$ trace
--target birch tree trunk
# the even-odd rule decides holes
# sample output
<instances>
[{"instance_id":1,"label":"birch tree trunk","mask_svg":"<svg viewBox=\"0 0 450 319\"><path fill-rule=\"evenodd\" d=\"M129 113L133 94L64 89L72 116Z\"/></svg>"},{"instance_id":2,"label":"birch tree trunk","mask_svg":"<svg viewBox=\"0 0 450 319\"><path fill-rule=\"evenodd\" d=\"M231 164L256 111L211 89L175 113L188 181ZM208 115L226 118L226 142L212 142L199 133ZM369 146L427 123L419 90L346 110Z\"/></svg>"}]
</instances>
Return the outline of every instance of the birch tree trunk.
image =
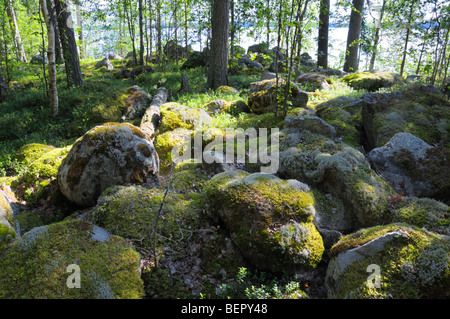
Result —
<instances>
[{"instance_id":1,"label":"birch tree trunk","mask_svg":"<svg viewBox=\"0 0 450 319\"><path fill-rule=\"evenodd\" d=\"M48 12L46 0L39 0L44 19L46 23L47 28L48 40L48 48L47 52L48 56L49 76L49 84L50 106L51 110L54 117L58 116L59 110L59 105L57 85L56 68L56 58L55 54L56 42L55 28L52 20Z\"/></svg>"},{"instance_id":2,"label":"birch tree trunk","mask_svg":"<svg viewBox=\"0 0 450 319\"><path fill-rule=\"evenodd\" d=\"M14 35L14 42L16 47L17 53L17 60L20 62L27 62L27 58L24 50L23 43L18 25L13 3L13 0L7 0L5 1L7 14L10 20L11 27L13 31Z\"/></svg>"},{"instance_id":3,"label":"birch tree trunk","mask_svg":"<svg viewBox=\"0 0 450 319\"><path fill-rule=\"evenodd\" d=\"M380 33L385 10L386 0L383 0L382 7L380 13L379 21L378 22L374 39L374 45L372 54L369 67L370 70L374 69L375 62L377 53L377 48L379 43L380 37Z\"/></svg>"},{"instance_id":4,"label":"birch tree trunk","mask_svg":"<svg viewBox=\"0 0 450 319\"><path fill-rule=\"evenodd\" d=\"M85 59L86 58L85 49L84 38L83 31L82 14L81 16L82 10L78 0L77 2L76 0L76 15L78 30L78 37L80 45L79 44L80 53L80 57L81 59Z\"/></svg>"}]
</instances>

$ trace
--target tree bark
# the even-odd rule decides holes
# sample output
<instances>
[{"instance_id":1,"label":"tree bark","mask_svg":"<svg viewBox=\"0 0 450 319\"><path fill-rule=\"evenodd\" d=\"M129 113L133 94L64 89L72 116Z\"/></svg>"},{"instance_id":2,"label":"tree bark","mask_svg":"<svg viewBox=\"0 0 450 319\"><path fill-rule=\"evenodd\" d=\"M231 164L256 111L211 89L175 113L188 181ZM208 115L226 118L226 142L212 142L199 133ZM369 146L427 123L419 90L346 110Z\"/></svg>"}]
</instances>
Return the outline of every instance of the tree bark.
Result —
<instances>
[{"instance_id":1,"label":"tree bark","mask_svg":"<svg viewBox=\"0 0 450 319\"><path fill-rule=\"evenodd\" d=\"M17 20L14 8L13 0L7 0L5 1L7 14L9 16L11 27L14 34L14 42L16 47L17 53L17 60L20 62L27 62L27 58L24 50L23 43L18 24L17 25Z\"/></svg>"},{"instance_id":2,"label":"tree bark","mask_svg":"<svg viewBox=\"0 0 450 319\"><path fill-rule=\"evenodd\" d=\"M143 5L142 0L139 0L139 24L140 40L140 44L139 61L139 65L144 65L144 55L145 51L144 42L144 30L143 25L144 27L143 18Z\"/></svg>"},{"instance_id":3,"label":"tree bark","mask_svg":"<svg viewBox=\"0 0 450 319\"><path fill-rule=\"evenodd\" d=\"M330 0L321 0L320 3L319 26L318 43L318 59L317 66L325 69L328 68L328 52L329 30L329 18Z\"/></svg>"},{"instance_id":4,"label":"tree bark","mask_svg":"<svg viewBox=\"0 0 450 319\"><path fill-rule=\"evenodd\" d=\"M364 0L353 0L352 10L351 14L348 34L344 67L344 72L356 72L358 69L359 42L361 30L362 20L362 13L364 5Z\"/></svg>"},{"instance_id":5,"label":"tree bark","mask_svg":"<svg viewBox=\"0 0 450 319\"><path fill-rule=\"evenodd\" d=\"M227 74L228 60L228 49L229 27L229 16L230 0L214 0L213 6L212 19L211 18L212 31L210 57L210 63L207 87L213 89L228 84Z\"/></svg>"},{"instance_id":6,"label":"tree bark","mask_svg":"<svg viewBox=\"0 0 450 319\"><path fill-rule=\"evenodd\" d=\"M161 0L157 0L156 7L157 5L157 21L156 25L157 31L157 63L160 64L162 63L162 35L161 16Z\"/></svg>"},{"instance_id":7,"label":"tree bark","mask_svg":"<svg viewBox=\"0 0 450 319\"><path fill-rule=\"evenodd\" d=\"M406 61L407 51L408 46L409 42L409 39L411 31L412 15L413 17L414 2L411 3L411 4L409 16L408 21L407 31L406 36L404 48L403 53L403 57L400 70L400 75L403 76L404 69Z\"/></svg>"},{"instance_id":8,"label":"tree bark","mask_svg":"<svg viewBox=\"0 0 450 319\"><path fill-rule=\"evenodd\" d=\"M84 41L83 29L82 16L82 11L79 0L77 0L76 3L76 15L78 30L78 37L80 45L79 46L80 55L80 59L85 59L86 57L86 52Z\"/></svg>"},{"instance_id":9,"label":"tree bark","mask_svg":"<svg viewBox=\"0 0 450 319\"><path fill-rule=\"evenodd\" d=\"M63 54L66 68L68 86L79 86L83 85L83 80L75 36L70 8L67 0L55 0L55 6L58 19L59 33L60 31L60 38L63 50Z\"/></svg>"},{"instance_id":10,"label":"tree bark","mask_svg":"<svg viewBox=\"0 0 450 319\"><path fill-rule=\"evenodd\" d=\"M49 86L50 102L50 106L52 113L54 117L58 115L59 111L59 105L57 85L56 62L55 50L56 46L56 41L55 28L52 20L49 14L47 6L46 0L39 0L44 19L46 23L47 28L48 42L48 48L47 52L48 56L49 76Z\"/></svg>"},{"instance_id":11,"label":"tree bark","mask_svg":"<svg viewBox=\"0 0 450 319\"><path fill-rule=\"evenodd\" d=\"M375 34L374 41L374 45L372 54L369 67L370 70L374 69L375 62L377 53L377 49L380 39L380 33L385 10L386 0L383 0L382 7L380 13L379 22L378 20L377 28Z\"/></svg>"}]
</instances>

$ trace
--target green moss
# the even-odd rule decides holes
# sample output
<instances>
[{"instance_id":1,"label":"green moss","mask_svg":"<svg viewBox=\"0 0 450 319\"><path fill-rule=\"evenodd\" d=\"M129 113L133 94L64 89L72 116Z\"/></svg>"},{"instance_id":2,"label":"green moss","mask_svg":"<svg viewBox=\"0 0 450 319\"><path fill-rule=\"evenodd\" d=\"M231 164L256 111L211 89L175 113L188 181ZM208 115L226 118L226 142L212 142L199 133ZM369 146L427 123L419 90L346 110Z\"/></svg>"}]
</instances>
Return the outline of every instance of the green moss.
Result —
<instances>
[{"instance_id":1,"label":"green moss","mask_svg":"<svg viewBox=\"0 0 450 319\"><path fill-rule=\"evenodd\" d=\"M432 199L424 198L417 198L414 197L410 198L406 198L396 203L395 208L393 211L393 220L396 222L403 222L423 228L425 228L431 231L448 235L450 231L450 207L442 203Z\"/></svg>"},{"instance_id":2,"label":"green moss","mask_svg":"<svg viewBox=\"0 0 450 319\"><path fill-rule=\"evenodd\" d=\"M450 279L449 263L448 259L450 246L446 240L436 235L405 224L390 224L360 231L354 234L346 236L336 245L331 250L333 256L346 245L345 250L360 246L389 232L401 230L405 235L393 239L378 253L355 262L348 266L340 281L339 293L337 298L383 298L406 299L429 298L449 298L448 286ZM370 287L367 284L369 274L366 268L372 264L379 265L381 288Z\"/></svg>"},{"instance_id":3,"label":"green moss","mask_svg":"<svg viewBox=\"0 0 450 319\"><path fill-rule=\"evenodd\" d=\"M38 159L46 153L55 149L53 146L51 146L40 144L32 143L34 144L29 144L25 145L18 150L15 155L15 159L27 166L33 162Z\"/></svg>"},{"instance_id":4,"label":"green moss","mask_svg":"<svg viewBox=\"0 0 450 319\"><path fill-rule=\"evenodd\" d=\"M170 193L166 198L163 206L161 207L164 196L165 189L153 189L149 190L138 187L125 187L117 186L109 189L99 198L98 203L91 216L90 220L97 225L106 229L114 234L135 240L138 239L137 247L149 250L154 248L154 244L153 240L157 237L158 247L162 249L166 243L165 238L176 241L183 237L183 228L178 226L188 224L192 227L197 226L199 210L202 199L201 195L197 194L180 194ZM158 219L156 227L154 224Z\"/></svg>"},{"instance_id":5,"label":"green moss","mask_svg":"<svg viewBox=\"0 0 450 319\"><path fill-rule=\"evenodd\" d=\"M381 88L388 87L392 87L396 83L403 79L398 75L393 73L382 71L376 71L374 72L363 72L350 74L343 77L342 80L347 83L353 88L359 90L366 90L370 92L374 92Z\"/></svg>"},{"instance_id":6,"label":"green moss","mask_svg":"<svg viewBox=\"0 0 450 319\"><path fill-rule=\"evenodd\" d=\"M10 225L6 225L2 223L0 218L0 253L13 241L16 236L16 232L12 229Z\"/></svg>"},{"instance_id":7,"label":"green moss","mask_svg":"<svg viewBox=\"0 0 450 319\"><path fill-rule=\"evenodd\" d=\"M25 233L36 227L39 227L44 225L44 223L40 217L36 214L31 212L24 212L22 213L17 215L16 218L17 222L19 223L21 232Z\"/></svg>"},{"instance_id":8,"label":"green moss","mask_svg":"<svg viewBox=\"0 0 450 319\"><path fill-rule=\"evenodd\" d=\"M254 264L271 269L278 267L287 271L291 271L296 267L314 268L323 253L323 242L315 227L311 226L314 212L314 200L313 196L272 175L250 174L240 171L232 171L217 175L209 181L205 189L205 194L209 204L208 210L213 218L222 220L230 231L234 241L241 250Z\"/></svg>"},{"instance_id":9,"label":"green moss","mask_svg":"<svg viewBox=\"0 0 450 319\"><path fill-rule=\"evenodd\" d=\"M72 220L37 228L23 236L5 255L0 261L0 266L2 270L0 274L0 297L18 299L26 298L67 299L123 298L128 299L139 298L143 297L143 285L138 271L139 267L139 256L125 240L115 236L111 236L104 242L93 240L92 235L93 225L81 220ZM80 266L81 288L77 289L71 289L65 284L71 272L67 272L67 267L72 264Z\"/></svg>"}]
</instances>

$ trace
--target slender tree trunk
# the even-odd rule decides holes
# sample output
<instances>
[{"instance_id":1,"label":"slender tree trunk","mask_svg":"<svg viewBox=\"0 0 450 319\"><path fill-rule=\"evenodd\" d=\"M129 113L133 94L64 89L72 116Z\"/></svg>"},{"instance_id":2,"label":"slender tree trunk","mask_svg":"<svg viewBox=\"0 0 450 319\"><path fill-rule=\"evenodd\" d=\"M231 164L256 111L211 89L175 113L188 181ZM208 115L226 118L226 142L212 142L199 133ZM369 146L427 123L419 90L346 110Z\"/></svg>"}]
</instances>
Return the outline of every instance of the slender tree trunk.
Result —
<instances>
[{"instance_id":1,"label":"slender tree trunk","mask_svg":"<svg viewBox=\"0 0 450 319\"><path fill-rule=\"evenodd\" d=\"M160 64L162 63L162 35L161 16L161 0L157 0L157 63Z\"/></svg>"},{"instance_id":2,"label":"slender tree trunk","mask_svg":"<svg viewBox=\"0 0 450 319\"><path fill-rule=\"evenodd\" d=\"M144 42L144 31L143 12L143 0L139 0L138 5L139 3L139 9L138 7L139 13L139 24L140 40L140 44L139 61L139 65L144 65L144 55L145 51Z\"/></svg>"},{"instance_id":3,"label":"slender tree trunk","mask_svg":"<svg viewBox=\"0 0 450 319\"><path fill-rule=\"evenodd\" d=\"M175 59L177 66L178 64L178 58L179 60L178 52L179 54L178 45L178 15L177 4L175 0L174 7L174 27L175 45Z\"/></svg>"},{"instance_id":4,"label":"slender tree trunk","mask_svg":"<svg viewBox=\"0 0 450 319\"><path fill-rule=\"evenodd\" d=\"M348 34L344 67L344 72L356 72L358 69L359 42L362 22L362 13L364 5L364 0L353 0L353 5L351 14Z\"/></svg>"},{"instance_id":5,"label":"slender tree trunk","mask_svg":"<svg viewBox=\"0 0 450 319\"><path fill-rule=\"evenodd\" d=\"M58 19L58 24L60 33L60 37L63 50L63 54L65 62L68 84L69 88L72 85L79 86L83 85L83 80L77 47L71 12L69 4L66 0L55 0L55 6Z\"/></svg>"},{"instance_id":6,"label":"slender tree trunk","mask_svg":"<svg viewBox=\"0 0 450 319\"><path fill-rule=\"evenodd\" d=\"M270 0L267 0L266 7L267 11L268 9L269 11L267 15L266 28L266 42L268 46L269 48L270 46L270 31L271 33L270 25L271 21L270 16L271 5L270 4Z\"/></svg>"},{"instance_id":7,"label":"slender tree trunk","mask_svg":"<svg viewBox=\"0 0 450 319\"><path fill-rule=\"evenodd\" d=\"M235 53L235 31L234 8L235 10L234 4L234 0L230 0L230 13L231 17L230 34L230 43L231 41L230 50L230 54L234 59Z\"/></svg>"},{"instance_id":8,"label":"slender tree trunk","mask_svg":"<svg viewBox=\"0 0 450 319\"><path fill-rule=\"evenodd\" d=\"M129 3L125 0L125 4L124 9L125 17L127 21L130 38L132 42L133 58L132 56L133 65L133 69L134 67L135 69L137 60L136 56L135 35L135 30L133 18L133 14L132 10L131 3ZM135 85L135 80L134 71L132 77L133 81L133 85Z\"/></svg>"},{"instance_id":9,"label":"slender tree trunk","mask_svg":"<svg viewBox=\"0 0 450 319\"><path fill-rule=\"evenodd\" d=\"M229 22L230 0L214 0L213 5L212 20L211 18L212 32L210 58L210 64L207 87L213 89L228 84L227 74L228 60L228 49L229 27Z\"/></svg>"},{"instance_id":10,"label":"slender tree trunk","mask_svg":"<svg viewBox=\"0 0 450 319\"><path fill-rule=\"evenodd\" d=\"M448 43L449 37L450 29L448 29L446 35L444 42L442 55L441 57L441 61L439 69L439 73L438 76L440 77L445 66L445 61L447 50Z\"/></svg>"},{"instance_id":11,"label":"slender tree trunk","mask_svg":"<svg viewBox=\"0 0 450 319\"><path fill-rule=\"evenodd\" d=\"M45 53L45 38L44 25L43 27L41 12L42 12L41 7L40 9L41 4L39 4L39 19L41 30L42 47L42 51L41 55L43 58L42 65L44 82L45 86L45 93L48 98L49 96L49 91L47 78L46 71Z\"/></svg>"},{"instance_id":12,"label":"slender tree trunk","mask_svg":"<svg viewBox=\"0 0 450 319\"><path fill-rule=\"evenodd\" d=\"M27 62L27 59L23 45L23 43L16 17L13 0L6 0L6 10L10 20L11 27L13 31L14 35L14 41L17 52L17 60L20 62Z\"/></svg>"},{"instance_id":13,"label":"slender tree trunk","mask_svg":"<svg viewBox=\"0 0 450 319\"><path fill-rule=\"evenodd\" d=\"M329 18L330 0L321 0L320 3L319 26L318 45L318 59L317 63L318 67L321 67L325 69L328 68L328 52L329 30Z\"/></svg>"},{"instance_id":14,"label":"slender tree trunk","mask_svg":"<svg viewBox=\"0 0 450 319\"><path fill-rule=\"evenodd\" d=\"M48 42L48 48L47 52L48 56L49 74L49 84L50 104L51 110L54 117L58 115L59 111L59 105L57 85L56 62L55 50L56 46L56 40L55 29L51 18L48 11L46 0L39 0L44 19L46 23L47 28Z\"/></svg>"},{"instance_id":15,"label":"slender tree trunk","mask_svg":"<svg viewBox=\"0 0 450 319\"><path fill-rule=\"evenodd\" d=\"M148 2L149 18L149 50L148 54L150 61L152 61L153 55L153 36L152 13L153 13L152 6L152 0L149 0Z\"/></svg>"},{"instance_id":16,"label":"slender tree trunk","mask_svg":"<svg viewBox=\"0 0 450 319\"><path fill-rule=\"evenodd\" d=\"M275 108L274 112L275 116L278 116L279 102L278 98L279 86L279 54L275 54L275 67L276 81L275 85L276 89L275 99ZM280 0L279 3L278 19L277 38L277 48L280 48L281 40L282 20L282 8L284 0Z\"/></svg>"},{"instance_id":17,"label":"slender tree trunk","mask_svg":"<svg viewBox=\"0 0 450 319\"><path fill-rule=\"evenodd\" d=\"M79 0L77 0L76 3L76 15L78 30L79 48L80 55L80 59L85 59L86 57L86 52L84 41L83 29L82 16L82 11Z\"/></svg>"},{"instance_id":18,"label":"slender tree trunk","mask_svg":"<svg viewBox=\"0 0 450 319\"><path fill-rule=\"evenodd\" d=\"M381 8L380 15L375 34L374 41L373 51L371 57L369 68L370 70L374 69L377 52L377 48L380 40L380 33L383 20L386 2L386 0L383 0L382 6Z\"/></svg>"},{"instance_id":19,"label":"slender tree trunk","mask_svg":"<svg viewBox=\"0 0 450 319\"><path fill-rule=\"evenodd\" d=\"M403 52L403 56L400 71L400 75L403 76L405 64L406 64L407 49L408 47L410 34L411 32L411 26L414 9L414 1L411 3L408 21L406 36L404 48Z\"/></svg>"},{"instance_id":20,"label":"slender tree trunk","mask_svg":"<svg viewBox=\"0 0 450 319\"><path fill-rule=\"evenodd\" d=\"M189 54L188 41L188 5L187 0L184 0L184 22L185 40L185 50L186 58L187 58Z\"/></svg>"}]
</instances>

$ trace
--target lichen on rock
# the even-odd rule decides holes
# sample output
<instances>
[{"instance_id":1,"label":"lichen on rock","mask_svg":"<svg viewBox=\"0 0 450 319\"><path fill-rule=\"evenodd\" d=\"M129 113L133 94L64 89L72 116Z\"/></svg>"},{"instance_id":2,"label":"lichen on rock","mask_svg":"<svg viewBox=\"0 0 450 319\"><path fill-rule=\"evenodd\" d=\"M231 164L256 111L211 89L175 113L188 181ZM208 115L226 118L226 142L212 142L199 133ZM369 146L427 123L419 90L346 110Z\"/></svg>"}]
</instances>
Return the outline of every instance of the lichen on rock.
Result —
<instances>
[{"instance_id":1,"label":"lichen on rock","mask_svg":"<svg viewBox=\"0 0 450 319\"><path fill-rule=\"evenodd\" d=\"M138 128L130 124L108 123L94 128L88 132L74 144L71 150L60 166L58 173L58 182L62 192L70 201L82 206L94 206L97 199L106 188L115 185L122 185L126 183L133 183L159 184L159 159L152 142L147 140L143 132Z\"/></svg>"},{"instance_id":2,"label":"lichen on rock","mask_svg":"<svg viewBox=\"0 0 450 319\"><path fill-rule=\"evenodd\" d=\"M292 272L298 270L310 270L315 268L320 261L324 249L322 239L313 222L314 211L314 197L305 189L304 185L294 180L285 181L273 175L256 173L252 174L243 171L235 170L218 174L209 181L205 189L209 214L214 219L220 220L230 232L231 237L246 258L254 265L260 269L267 270Z\"/></svg>"}]
</instances>

